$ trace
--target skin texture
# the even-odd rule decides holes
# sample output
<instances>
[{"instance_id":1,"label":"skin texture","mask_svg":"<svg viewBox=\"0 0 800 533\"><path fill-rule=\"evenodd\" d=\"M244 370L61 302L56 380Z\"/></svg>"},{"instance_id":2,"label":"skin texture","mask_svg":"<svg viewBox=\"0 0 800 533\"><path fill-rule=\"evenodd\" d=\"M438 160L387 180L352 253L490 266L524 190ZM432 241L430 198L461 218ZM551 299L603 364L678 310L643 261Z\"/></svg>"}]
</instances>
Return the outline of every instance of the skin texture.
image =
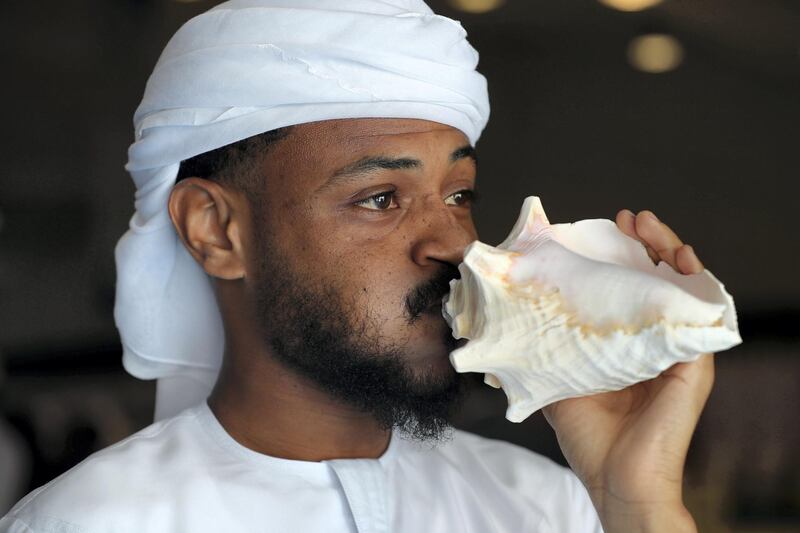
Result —
<instances>
[{"instance_id":1,"label":"skin texture","mask_svg":"<svg viewBox=\"0 0 800 533\"><path fill-rule=\"evenodd\" d=\"M447 327L437 308L410 323L404 306L410 290L433 279L444 265L457 266L467 245L477 237L468 203L455 202L459 192L474 188L476 173L474 159L465 156L453 161L452 154L469 143L458 130L430 121L397 119L352 119L298 125L289 136L273 147L264 164L264 191L257 200L266 219L256 223L251 201L240 191L195 177L179 182L170 198L170 214L181 239L204 270L215 279L215 288L226 331L226 351L221 375L208 403L223 426L239 443L264 454L292 459L315 461L334 458L378 457L385 451L391 433L368 413L331 396L313 382L281 364L261 331L258 316L259 228L269 228L269 238L280 245L289 266L300 277L335 286L358 318L368 313L383 339L403 347L409 374L419 377L445 377L452 372L443 335ZM607 531L691 531L695 527L680 498L683 466L689 442L713 381L713 360L709 354L695 362L676 365L655 379L615 392L557 402L544 411L572 468L587 487ZM664 224L648 217L652 213L621 210L615 219L621 230L645 244L652 259L666 261L677 271L687 274L703 270L698 257ZM327 183L332 174L368 156L417 159L421 164L413 168L382 169ZM395 190L394 201L379 203L373 195Z\"/></svg>"}]
</instances>

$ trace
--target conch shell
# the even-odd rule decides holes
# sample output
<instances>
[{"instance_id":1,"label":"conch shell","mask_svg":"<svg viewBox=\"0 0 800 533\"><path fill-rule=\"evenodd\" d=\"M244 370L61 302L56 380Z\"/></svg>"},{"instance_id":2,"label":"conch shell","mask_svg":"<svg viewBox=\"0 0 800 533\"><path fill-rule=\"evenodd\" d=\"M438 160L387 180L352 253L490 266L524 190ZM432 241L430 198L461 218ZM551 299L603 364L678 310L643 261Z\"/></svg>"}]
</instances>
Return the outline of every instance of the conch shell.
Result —
<instances>
[{"instance_id":1,"label":"conch shell","mask_svg":"<svg viewBox=\"0 0 800 533\"><path fill-rule=\"evenodd\" d=\"M519 218L508 238L496 248L477 241L469 245L459 269L461 278L450 282L451 291L444 301L443 314L453 330L453 337L470 339L464 346L451 352L450 361L458 372L484 372L486 384L502 388L508 397L507 419L518 423L543 406L562 399L621 389L654 377L677 362L693 361L703 353L724 350L741 343L732 296L710 271L683 276L664 262L654 265L642 244L621 232L613 221L602 219L583 220L570 224L550 225L538 197L532 196L525 199Z\"/></svg>"}]
</instances>

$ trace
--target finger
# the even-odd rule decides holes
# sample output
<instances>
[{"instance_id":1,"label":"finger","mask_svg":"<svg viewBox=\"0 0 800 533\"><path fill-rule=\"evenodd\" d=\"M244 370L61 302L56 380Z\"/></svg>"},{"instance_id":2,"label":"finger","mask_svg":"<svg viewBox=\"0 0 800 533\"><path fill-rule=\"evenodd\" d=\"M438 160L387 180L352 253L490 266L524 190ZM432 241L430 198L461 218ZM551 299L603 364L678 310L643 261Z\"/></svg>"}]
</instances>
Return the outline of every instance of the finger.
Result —
<instances>
[{"instance_id":1,"label":"finger","mask_svg":"<svg viewBox=\"0 0 800 533\"><path fill-rule=\"evenodd\" d=\"M700 393L698 398L703 406L710 395L715 379L715 353L706 353L701 355L697 362L699 367L698 378L700 385Z\"/></svg>"},{"instance_id":2,"label":"finger","mask_svg":"<svg viewBox=\"0 0 800 533\"><path fill-rule=\"evenodd\" d=\"M645 210L638 213L635 220L635 226L637 234L652 248L656 251L660 259L665 261L674 269L678 272L678 267L676 261L676 252L683 244L676 234L665 224L658 220L651 211Z\"/></svg>"},{"instance_id":3,"label":"finger","mask_svg":"<svg viewBox=\"0 0 800 533\"><path fill-rule=\"evenodd\" d=\"M676 261L680 272L684 274L691 274L703 272L704 266L697 256L692 247L686 243L676 251Z\"/></svg>"},{"instance_id":4,"label":"finger","mask_svg":"<svg viewBox=\"0 0 800 533\"><path fill-rule=\"evenodd\" d=\"M620 230L628 236L642 243L652 261L657 265L660 260L660 258L656 252L636 233L635 224L635 217L634 213L627 209L623 209L618 212L616 216L616 223Z\"/></svg>"},{"instance_id":5,"label":"finger","mask_svg":"<svg viewBox=\"0 0 800 533\"><path fill-rule=\"evenodd\" d=\"M688 384L695 397L696 406L701 409L707 400L712 389L715 377L714 353L706 353L701 355L697 360L691 362L679 363L670 368L666 373L679 379Z\"/></svg>"},{"instance_id":6,"label":"finger","mask_svg":"<svg viewBox=\"0 0 800 533\"><path fill-rule=\"evenodd\" d=\"M635 216L633 212L627 209L621 209L616 216L616 223L620 230L627 235L638 240L635 230Z\"/></svg>"}]
</instances>

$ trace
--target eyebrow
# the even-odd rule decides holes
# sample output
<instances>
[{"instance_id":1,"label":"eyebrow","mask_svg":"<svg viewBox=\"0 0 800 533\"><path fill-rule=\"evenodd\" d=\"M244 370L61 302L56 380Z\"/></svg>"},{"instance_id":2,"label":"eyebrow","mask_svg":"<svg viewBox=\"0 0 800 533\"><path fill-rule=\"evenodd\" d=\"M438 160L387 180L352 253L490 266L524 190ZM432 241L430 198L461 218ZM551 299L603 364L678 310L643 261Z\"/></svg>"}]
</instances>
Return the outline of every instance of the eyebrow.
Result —
<instances>
[{"instance_id":1,"label":"eyebrow","mask_svg":"<svg viewBox=\"0 0 800 533\"><path fill-rule=\"evenodd\" d=\"M474 147L470 145L466 145L456 149L450 156L451 164L461 159L465 158L469 158L477 163L477 157L476 152Z\"/></svg>"},{"instance_id":2,"label":"eyebrow","mask_svg":"<svg viewBox=\"0 0 800 533\"><path fill-rule=\"evenodd\" d=\"M384 156L366 156L335 171L322 187L328 187L336 183L347 182L373 172L381 170L397 170L423 168L423 164L421 160L412 158L392 158ZM458 148L451 153L449 157L450 162L453 163L465 158L470 158L477 163L476 150L470 145L465 145Z\"/></svg>"}]
</instances>

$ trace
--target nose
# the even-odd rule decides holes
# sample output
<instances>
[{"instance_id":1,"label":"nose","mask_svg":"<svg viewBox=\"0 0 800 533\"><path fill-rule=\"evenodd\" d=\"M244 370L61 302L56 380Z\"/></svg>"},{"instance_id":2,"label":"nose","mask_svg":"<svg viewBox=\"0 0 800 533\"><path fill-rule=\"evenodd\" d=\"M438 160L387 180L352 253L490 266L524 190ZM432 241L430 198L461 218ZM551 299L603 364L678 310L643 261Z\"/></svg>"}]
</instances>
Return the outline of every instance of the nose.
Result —
<instances>
[{"instance_id":1,"label":"nose","mask_svg":"<svg viewBox=\"0 0 800 533\"><path fill-rule=\"evenodd\" d=\"M455 266L462 262L465 248L478 237L470 214L459 213L459 208L445 205L443 201L437 198L428 203L417 218L417 237L412 247L411 252L413 261L422 267L435 266L445 262Z\"/></svg>"}]
</instances>

